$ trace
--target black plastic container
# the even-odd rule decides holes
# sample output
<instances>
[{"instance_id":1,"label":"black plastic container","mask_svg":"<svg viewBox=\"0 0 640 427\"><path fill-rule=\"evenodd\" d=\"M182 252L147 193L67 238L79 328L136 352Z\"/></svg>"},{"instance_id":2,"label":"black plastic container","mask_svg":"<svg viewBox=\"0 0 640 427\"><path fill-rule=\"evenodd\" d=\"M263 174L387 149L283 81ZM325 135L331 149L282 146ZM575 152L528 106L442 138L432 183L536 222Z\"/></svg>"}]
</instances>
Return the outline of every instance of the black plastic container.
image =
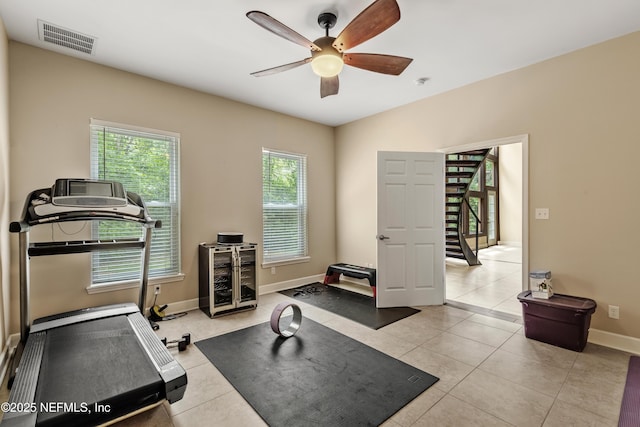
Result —
<instances>
[{"instance_id":1,"label":"black plastic container","mask_svg":"<svg viewBox=\"0 0 640 427\"><path fill-rule=\"evenodd\" d=\"M237 232L220 232L217 236L217 243L222 244L239 244L243 243L243 233Z\"/></svg>"},{"instance_id":2,"label":"black plastic container","mask_svg":"<svg viewBox=\"0 0 640 427\"><path fill-rule=\"evenodd\" d=\"M518 295L518 299L522 304L525 333L526 337L575 351L581 352L586 346L590 324L591 315L595 312L597 304L594 300L590 299L559 294L555 294L548 299L536 299L531 296L531 291L524 291Z\"/></svg>"}]
</instances>

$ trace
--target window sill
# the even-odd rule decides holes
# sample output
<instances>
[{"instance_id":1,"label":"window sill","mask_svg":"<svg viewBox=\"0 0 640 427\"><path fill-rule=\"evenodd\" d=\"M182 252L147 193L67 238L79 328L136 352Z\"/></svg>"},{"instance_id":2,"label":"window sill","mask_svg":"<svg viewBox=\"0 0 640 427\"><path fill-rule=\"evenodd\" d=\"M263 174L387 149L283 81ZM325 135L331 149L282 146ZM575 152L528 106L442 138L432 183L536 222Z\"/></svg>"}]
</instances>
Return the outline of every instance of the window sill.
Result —
<instances>
[{"instance_id":1,"label":"window sill","mask_svg":"<svg viewBox=\"0 0 640 427\"><path fill-rule=\"evenodd\" d=\"M101 284L93 284L87 287L86 290L88 294L93 294L116 291L135 288L140 288L140 280L131 280L129 281L114 282ZM148 282L148 286L152 286L160 284L183 281L185 276L185 275L181 273L176 275L150 278Z\"/></svg>"},{"instance_id":2,"label":"window sill","mask_svg":"<svg viewBox=\"0 0 640 427\"><path fill-rule=\"evenodd\" d=\"M280 266L293 264L304 263L309 262L311 258L308 256L304 257L302 257L290 259L285 259L276 261L272 261L264 262L261 264L262 268L268 268Z\"/></svg>"}]
</instances>

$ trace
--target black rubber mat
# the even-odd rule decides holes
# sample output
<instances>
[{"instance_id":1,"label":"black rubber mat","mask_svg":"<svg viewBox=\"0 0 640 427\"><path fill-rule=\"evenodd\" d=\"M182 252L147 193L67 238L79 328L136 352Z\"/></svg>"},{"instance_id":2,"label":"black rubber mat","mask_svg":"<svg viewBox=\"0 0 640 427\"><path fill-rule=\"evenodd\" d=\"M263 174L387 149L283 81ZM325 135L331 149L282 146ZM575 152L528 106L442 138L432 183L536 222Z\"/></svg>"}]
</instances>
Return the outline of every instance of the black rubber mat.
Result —
<instances>
[{"instance_id":1,"label":"black rubber mat","mask_svg":"<svg viewBox=\"0 0 640 427\"><path fill-rule=\"evenodd\" d=\"M378 329L399 320L419 312L420 310L408 307L376 308L375 298L336 287L319 283L313 283L302 287L281 291L280 293L331 312L362 324L373 329Z\"/></svg>"},{"instance_id":2,"label":"black rubber mat","mask_svg":"<svg viewBox=\"0 0 640 427\"><path fill-rule=\"evenodd\" d=\"M629 363L627 377L621 408L619 420L619 427L635 427L640 426L640 357L631 355Z\"/></svg>"},{"instance_id":3,"label":"black rubber mat","mask_svg":"<svg viewBox=\"0 0 640 427\"><path fill-rule=\"evenodd\" d=\"M307 318L303 318L297 334L287 339L278 336L273 333L268 322L198 342L197 346L266 422L269 426L378 426L436 382L438 378L387 355Z\"/></svg>"}]
</instances>

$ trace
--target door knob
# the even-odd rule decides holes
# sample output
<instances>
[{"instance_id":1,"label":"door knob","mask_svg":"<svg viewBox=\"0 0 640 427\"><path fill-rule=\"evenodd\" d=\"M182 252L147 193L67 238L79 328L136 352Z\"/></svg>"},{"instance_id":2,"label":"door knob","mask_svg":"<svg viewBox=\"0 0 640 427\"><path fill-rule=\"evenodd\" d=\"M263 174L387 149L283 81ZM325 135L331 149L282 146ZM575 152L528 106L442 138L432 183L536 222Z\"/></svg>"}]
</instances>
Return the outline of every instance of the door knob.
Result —
<instances>
[{"instance_id":1,"label":"door knob","mask_svg":"<svg viewBox=\"0 0 640 427\"><path fill-rule=\"evenodd\" d=\"M376 236L378 240L386 240L391 238L387 236L385 236L381 234L381 235Z\"/></svg>"}]
</instances>

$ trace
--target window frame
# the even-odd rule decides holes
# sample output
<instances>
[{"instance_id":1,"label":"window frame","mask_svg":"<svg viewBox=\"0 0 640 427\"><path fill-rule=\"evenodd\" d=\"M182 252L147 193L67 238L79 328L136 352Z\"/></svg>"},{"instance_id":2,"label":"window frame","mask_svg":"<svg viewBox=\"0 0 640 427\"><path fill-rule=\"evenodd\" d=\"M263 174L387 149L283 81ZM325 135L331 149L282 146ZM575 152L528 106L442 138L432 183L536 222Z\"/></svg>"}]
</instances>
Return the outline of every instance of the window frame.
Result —
<instances>
[{"instance_id":1,"label":"window frame","mask_svg":"<svg viewBox=\"0 0 640 427\"><path fill-rule=\"evenodd\" d=\"M481 222L478 224L479 230L478 237L488 237L488 228L486 222L488 218L488 191L494 191L498 195L499 179L499 147L493 147L482 163L473 179L478 181L479 186L478 190L470 190L468 194L469 199L474 198L479 199L480 208L477 214ZM470 223L476 220L469 211L469 207L465 202L463 212L463 234L465 238L471 238L475 237L475 232L471 230ZM487 185L486 162L494 163L492 172L494 181L494 186ZM499 239L499 220L496 216L496 239ZM499 212L498 200L496 200L496 212Z\"/></svg>"},{"instance_id":2,"label":"window frame","mask_svg":"<svg viewBox=\"0 0 640 427\"><path fill-rule=\"evenodd\" d=\"M288 152L280 150L270 149L263 146L262 151L262 232L263 239L262 250L262 266L267 267L306 262L310 261L309 250L308 211L308 181L307 177L308 173L308 163L306 154ZM265 155L274 156L278 158L294 159L298 164L297 170L298 174L298 186L296 189L297 205L280 205L272 203L266 203L265 196ZM277 210L294 210L297 212L298 232L297 238L299 242L297 251L291 251L285 254L269 256L269 246L267 234L266 217L265 213L269 211L275 211ZM302 195L299 187L302 180Z\"/></svg>"},{"instance_id":3,"label":"window frame","mask_svg":"<svg viewBox=\"0 0 640 427\"><path fill-rule=\"evenodd\" d=\"M101 179L97 153L99 142L94 133L101 128L117 134L147 137L151 139L164 140L173 145L168 148L172 156L169 166L170 167L169 202L156 202L143 197L147 206L150 210L163 206L168 207L171 225L165 220L161 229L153 231L154 237L158 231L166 231L169 225L171 234L169 240L171 246L167 249L170 267L161 271L149 272L149 285L183 280L181 253L181 229L180 146L180 134L172 132L94 119L90 120L90 145L91 159L90 172L92 179ZM90 284L87 290L90 294L137 287L140 285L140 276L96 282L94 274L95 258L100 252L91 254ZM97 224L92 223L91 232L92 238L97 238ZM139 250L137 255L141 256ZM125 186L125 190L130 190Z\"/></svg>"}]
</instances>

